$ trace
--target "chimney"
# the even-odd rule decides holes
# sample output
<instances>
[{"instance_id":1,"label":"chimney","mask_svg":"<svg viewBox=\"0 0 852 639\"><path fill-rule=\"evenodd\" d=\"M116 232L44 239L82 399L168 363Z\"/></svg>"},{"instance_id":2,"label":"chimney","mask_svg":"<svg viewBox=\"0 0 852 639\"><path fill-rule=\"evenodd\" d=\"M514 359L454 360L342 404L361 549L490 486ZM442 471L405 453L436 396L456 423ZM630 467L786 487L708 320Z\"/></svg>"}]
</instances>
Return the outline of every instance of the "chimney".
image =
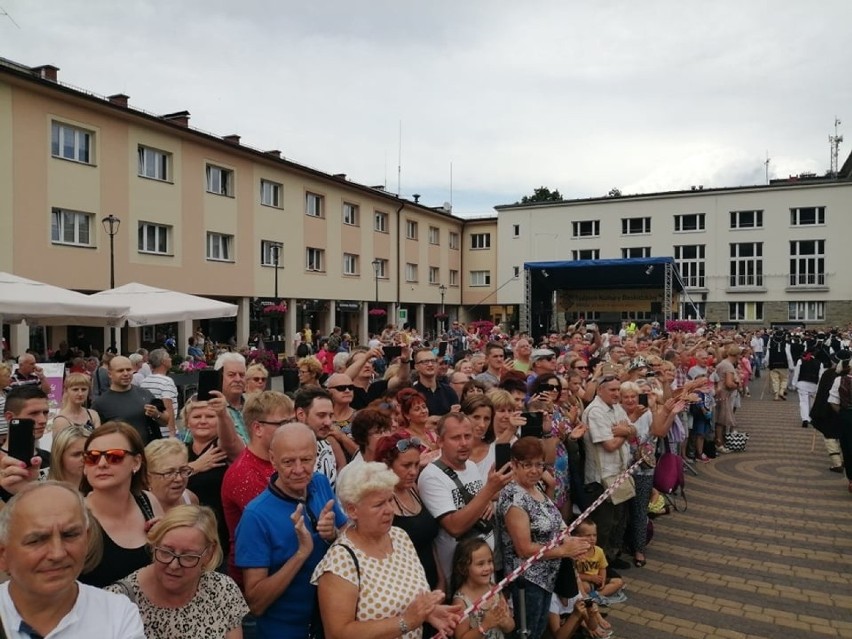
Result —
<instances>
[{"instance_id":1,"label":"chimney","mask_svg":"<svg viewBox=\"0 0 852 639\"><path fill-rule=\"evenodd\" d=\"M107 97L111 103L124 108L128 108L129 96L124 94L115 94Z\"/></svg>"},{"instance_id":2,"label":"chimney","mask_svg":"<svg viewBox=\"0 0 852 639\"><path fill-rule=\"evenodd\" d=\"M181 111L162 115L162 119L176 124L184 127L188 127L190 115L190 111Z\"/></svg>"},{"instance_id":3,"label":"chimney","mask_svg":"<svg viewBox=\"0 0 852 639\"><path fill-rule=\"evenodd\" d=\"M41 65L43 66L33 67L32 70L36 75L42 79L54 82L57 82L59 68L52 65Z\"/></svg>"},{"instance_id":4,"label":"chimney","mask_svg":"<svg viewBox=\"0 0 852 639\"><path fill-rule=\"evenodd\" d=\"M223 140L231 144L238 145L240 144L240 136L235 134L230 134L232 135L223 136Z\"/></svg>"},{"instance_id":5,"label":"chimney","mask_svg":"<svg viewBox=\"0 0 852 639\"><path fill-rule=\"evenodd\" d=\"M266 153L264 154L278 158L282 157L281 156L281 151L279 150L269 150L264 152Z\"/></svg>"},{"instance_id":6,"label":"chimney","mask_svg":"<svg viewBox=\"0 0 852 639\"><path fill-rule=\"evenodd\" d=\"M336 173L338 174L333 174L332 177L337 179L344 180L346 179L346 174L344 173Z\"/></svg>"}]
</instances>

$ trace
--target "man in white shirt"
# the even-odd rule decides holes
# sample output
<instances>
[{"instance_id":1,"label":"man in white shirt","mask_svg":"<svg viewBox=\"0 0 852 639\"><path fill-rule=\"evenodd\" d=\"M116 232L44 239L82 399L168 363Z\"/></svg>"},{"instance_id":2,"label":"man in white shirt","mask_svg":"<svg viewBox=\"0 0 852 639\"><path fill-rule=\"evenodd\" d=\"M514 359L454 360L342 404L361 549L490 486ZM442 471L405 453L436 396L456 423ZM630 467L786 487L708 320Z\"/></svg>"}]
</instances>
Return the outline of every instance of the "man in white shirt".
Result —
<instances>
[{"instance_id":1,"label":"man in white shirt","mask_svg":"<svg viewBox=\"0 0 852 639\"><path fill-rule=\"evenodd\" d=\"M172 364L171 356L166 349L161 348L150 351L149 360L152 370L151 374L144 378L140 384L141 388L149 390L155 397L162 400L168 417L168 423L160 428L162 437L176 436L175 422L177 417L178 403L178 391L174 380L167 374Z\"/></svg>"},{"instance_id":2,"label":"man in white shirt","mask_svg":"<svg viewBox=\"0 0 852 639\"><path fill-rule=\"evenodd\" d=\"M0 613L6 636L12 639L31 639L38 636L53 639L82 639L94 636L105 639L145 639L144 628L137 608L127 597L78 583L77 578L82 570L87 551L90 521L81 495L69 485L54 481L28 484L9 502L0 514L0 568L10 574L10 580L0 586Z\"/></svg>"},{"instance_id":3,"label":"man in white shirt","mask_svg":"<svg viewBox=\"0 0 852 639\"><path fill-rule=\"evenodd\" d=\"M471 422L462 413L449 413L441 418L437 425L438 441L441 448L441 457L424 468L418 480L418 487L423 504L438 521L441 527L436 542L438 560L445 575L452 575L452 559L458 539L469 534L480 534L493 550L494 546L492 499L514 478L510 464L502 471L492 469L487 478L483 478L476 464L469 459L473 441L473 430Z\"/></svg>"},{"instance_id":4,"label":"man in white shirt","mask_svg":"<svg viewBox=\"0 0 852 639\"><path fill-rule=\"evenodd\" d=\"M584 411L583 420L588 426L584 441L586 451L585 476L585 489L589 502L594 501L604 492L603 479L620 474L630 466L629 438L636 436L636 429L629 424L627 415L619 403L620 395L620 380L614 376L604 376L599 382L596 397ZM630 564L617 558L625 531L628 501L616 504L607 498L591 515L597 526L598 544L604 551L611 566L618 569L630 568Z\"/></svg>"}]
</instances>

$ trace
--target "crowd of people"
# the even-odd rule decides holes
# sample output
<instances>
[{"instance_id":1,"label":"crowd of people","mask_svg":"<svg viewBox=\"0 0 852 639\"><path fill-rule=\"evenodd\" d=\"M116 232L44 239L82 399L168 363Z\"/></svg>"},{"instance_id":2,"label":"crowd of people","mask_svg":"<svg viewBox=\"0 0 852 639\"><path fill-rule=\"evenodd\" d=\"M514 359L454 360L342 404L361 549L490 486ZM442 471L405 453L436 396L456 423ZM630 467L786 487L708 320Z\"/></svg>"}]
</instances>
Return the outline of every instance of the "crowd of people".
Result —
<instances>
[{"instance_id":1,"label":"crowd of people","mask_svg":"<svg viewBox=\"0 0 852 639\"><path fill-rule=\"evenodd\" d=\"M797 388L803 424L823 432L832 471L851 459L852 383L849 353L839 334L717 330L666 333L654 324L604 332L582 320L563 333L551 333L536 343L527 335L481 334L456 322L435 342L390 325L363 347L353 346L338 330L322 340L304 332L298 360L299 388L291 395L269 390L269 371L234 351L217 357L218 386L180 408L168 349L155 349L137 359L113 354L93 371L68 371L61 410L50 422L44 377L34 357L23 355L15 372L0 364L4 424L9 429L32 429L32 454L0 458L0 567L11 576L0 588L0 614L8 636L45 636L65 625L96 623L103 636L140 637L416 637L499 638L523 632L532 637L608 636L614 632L604 610L628 599L629 569L641 569L648 562L648 516L665 510L665 499L653 487L653 460L665 450L702 464L730 451L726 442L754 378L769 374L775 401L785 401L789 386ZM605 493L606 497L569 536L567 527ZM514 571L523 575L494 596L492 585ZM46 429L52 432L51 451L38 448Z\"/></svg>"}]
</instances>

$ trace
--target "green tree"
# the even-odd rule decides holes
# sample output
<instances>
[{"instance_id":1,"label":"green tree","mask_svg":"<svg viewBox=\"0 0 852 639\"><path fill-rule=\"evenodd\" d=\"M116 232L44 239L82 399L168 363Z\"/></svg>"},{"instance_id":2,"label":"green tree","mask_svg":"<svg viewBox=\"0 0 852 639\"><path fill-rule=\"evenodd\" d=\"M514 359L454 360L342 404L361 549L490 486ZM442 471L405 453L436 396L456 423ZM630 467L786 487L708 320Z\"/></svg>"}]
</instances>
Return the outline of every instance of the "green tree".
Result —
<instances>
[{"instance_id":1,"label":"green tree","mask_svg":"<svg viewBox=\"0 0 852 639\"><path fill-rule=\"evenodd\" d=\"M563 201L563 198L558 190L551 191L548 187L542 186L535 189L533 195L529 196L524 196L518 203L523 204L539 202L554 202Z\"/></svg>"}]
</instances>

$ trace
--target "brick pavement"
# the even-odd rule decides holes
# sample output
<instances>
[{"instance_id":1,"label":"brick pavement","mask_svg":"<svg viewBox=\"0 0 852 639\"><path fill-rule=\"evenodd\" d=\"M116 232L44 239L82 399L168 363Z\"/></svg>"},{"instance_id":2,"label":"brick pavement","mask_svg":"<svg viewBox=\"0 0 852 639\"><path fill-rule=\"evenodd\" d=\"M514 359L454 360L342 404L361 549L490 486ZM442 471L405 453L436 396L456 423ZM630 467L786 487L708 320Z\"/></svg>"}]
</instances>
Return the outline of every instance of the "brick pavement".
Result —
<instances>
[{"instance_id":1,"label":"brick pavement","mask_svg":"<svg viewBox=\"0 0 852 639\"><path fill-rule=\"evenodd\" d=\"M828 471L828 459L819 433L812 453L813 429L802 429L795 392L784 402L772 402L771 394L759 399L765 377L752 381L752 399L746 398L737 414L740 427L751 435L746 452L723 455L707 464L697 464L698 477L686 474L688 511L655 519L655 536L647 551L648 565L624 571L629 601L609 608L616 637L632 639L706 638L757 639L820 637L852 637L852 496L847 492L845 476Z\"/></svg>"}]
</instances>

